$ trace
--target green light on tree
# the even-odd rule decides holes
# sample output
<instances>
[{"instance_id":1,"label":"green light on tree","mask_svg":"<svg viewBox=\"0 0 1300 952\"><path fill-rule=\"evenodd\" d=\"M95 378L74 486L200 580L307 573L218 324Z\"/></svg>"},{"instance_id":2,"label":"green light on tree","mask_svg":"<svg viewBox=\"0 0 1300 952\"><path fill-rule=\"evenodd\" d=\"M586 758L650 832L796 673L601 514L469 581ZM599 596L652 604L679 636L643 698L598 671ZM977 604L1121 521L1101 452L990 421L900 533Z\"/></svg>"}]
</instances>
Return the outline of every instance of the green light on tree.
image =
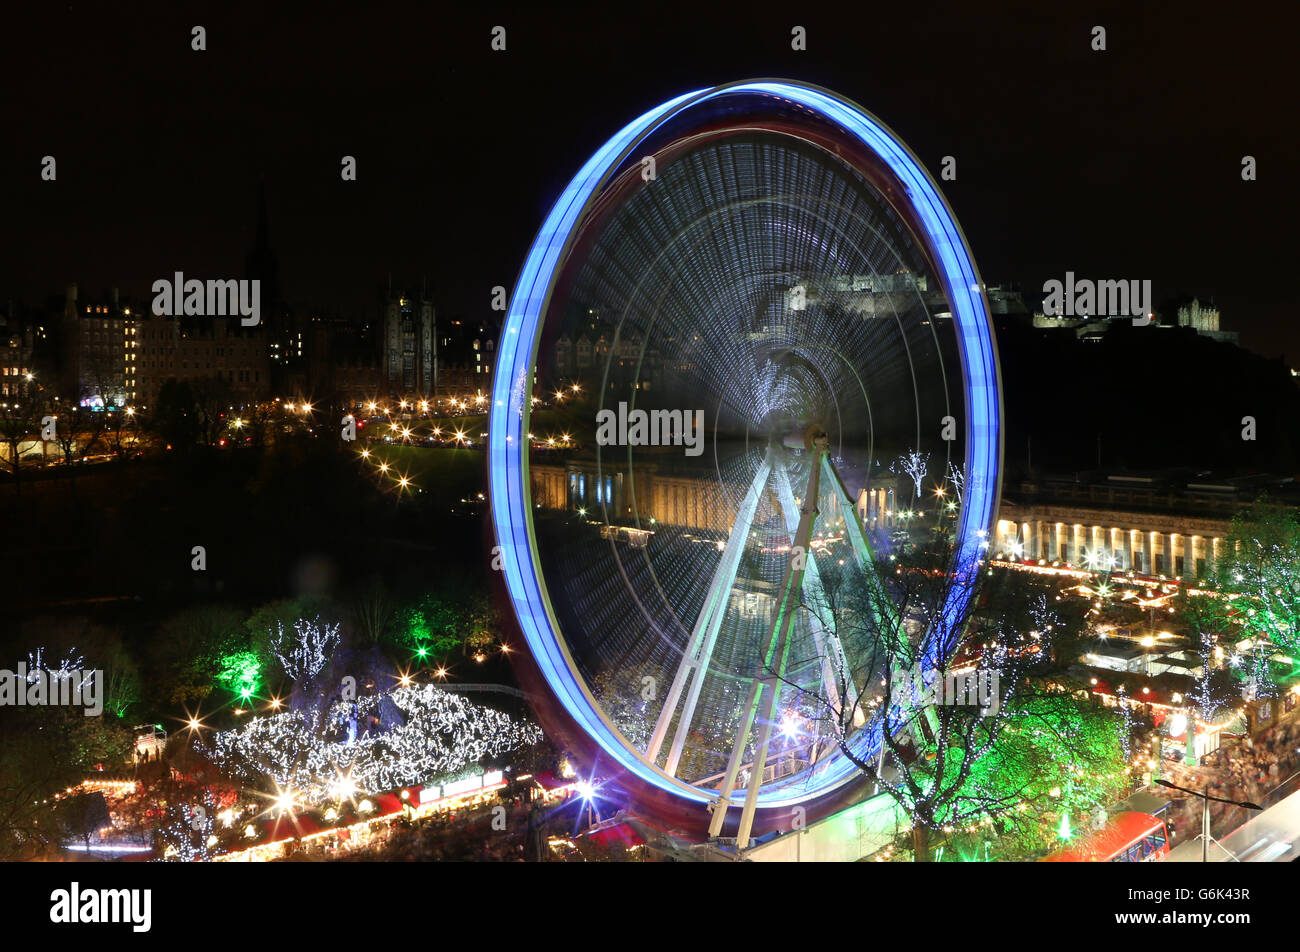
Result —
<instances>
[{"instance_id":1,"label":"green light on tree","mask_svg":"<svg viewBox=\"0 0 1300 952\"><path fill-rule=\"evenodd\" d=\"M1061 820L1057 830L1057 835L1060 839L1068 841L1072 838L1073 834L1070 822L1070 818L1068 809L1062 812Z\"/></svg>"},{"instance_id":2,"label":"green light on tree","mask_svg":"<svg viewBox=\"0 0 1300 952\"><path fill-rule=\"evenodd\" d=\"M230 653L220 658L217 682L228 690L246 700L252 697L261 687L261 664L256 652L244 650Z\"/></svg>"},{"instance_id":3,"label":"green light on tree","mask_svg":"<svg viewBox=\"0 0 1300 952\"><path fill-rule=\"evenodd\" d=\"M1224 546L1225 557L1220 561L1218 583L1221 591L1230 593L1231 614L1227 620L1254 642L1269 642L1291 655L1300 654L1300 519L1291 507L1270 502L1265 496L1236 517ZM1268 662L1252 658L1251 679L1267 679Z\"/></svg>"}]
</instances>

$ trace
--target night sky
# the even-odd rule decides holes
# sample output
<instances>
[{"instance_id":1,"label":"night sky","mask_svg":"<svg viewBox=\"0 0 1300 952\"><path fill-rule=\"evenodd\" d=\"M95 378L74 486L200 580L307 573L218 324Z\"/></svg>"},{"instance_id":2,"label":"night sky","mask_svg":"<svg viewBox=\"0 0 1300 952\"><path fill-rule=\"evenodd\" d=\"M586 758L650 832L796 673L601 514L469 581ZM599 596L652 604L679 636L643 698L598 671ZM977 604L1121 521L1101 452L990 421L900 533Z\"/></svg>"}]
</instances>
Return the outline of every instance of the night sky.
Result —
<instances>
[{"instance_id":1,"label":"night sky","mask_svg":"<svg viewBox=\"0 0 1300 952\"><path fill-rule=\"evenodd\" d=\"M718 83L762 76L811 80L856 100L893 128L937 176L942 155L956 156L958 181L942 183L988 283L1016 282L1032 305L1044 280L1073 269L1080 277L1152 279L1157 303L1191 293L1214 300L1251 350L1300 362L1295 275L1297 188L1295 5L1178 3L950 5L857 3L827 5L746 3L727 10L655 2L604 4L585 14L564 6L468 4L446 13L436 4L355 4L290 18L250 5L71 4L44 11L7 11L0 43L0 202L4 225L0 297L36 304L74 280L90 295L114 286L143 299L153 279L179 270L201 277L240 277L255 234L257 184L264 181L282 285L290 304L356 317L374 313L383 283L417 288L426 277L442 315L486 317L492 285L511 285L532 235L561 187L596 147L628 120L675 94ZM341 156L357 156L358 182L340 181ZM57 182L40 181L41 156L57 157ZM1258 159L1258 182L1241 181L1241 157ZM1108 28L1106 52L1089 48L1094 24ZM190 28L207 28L207 51L190 50ZM792 51L789 31L806 26L808 51ZM507 27L507 51L490 50L490 30Z\"/></svg>"}]
</instances>

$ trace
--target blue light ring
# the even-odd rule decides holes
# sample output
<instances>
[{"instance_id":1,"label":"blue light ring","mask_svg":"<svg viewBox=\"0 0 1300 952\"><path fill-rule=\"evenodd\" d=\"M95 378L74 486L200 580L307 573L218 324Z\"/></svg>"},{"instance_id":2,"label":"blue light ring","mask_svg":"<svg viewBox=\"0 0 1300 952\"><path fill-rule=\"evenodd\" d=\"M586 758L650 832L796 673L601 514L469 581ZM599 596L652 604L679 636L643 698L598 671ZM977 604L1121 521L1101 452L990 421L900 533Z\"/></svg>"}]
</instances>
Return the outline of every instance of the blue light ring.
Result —
<instances>
[{"instance_id":1,"label":"blue light ring","mask_svg":"<svg viewBox=\"0 0 1300 952\"><path fill-rule=\"evenodd\" d=\"M493 517L508 589L527 642L553 691L582 728L612 756L644 780L691 799L706 803L708 797L697 789L648 766L634 755L635 765L626 758L632 746L605 716L583 680L573 672L576 666L563 639L557 636L559 628L541 573L528 498L528 461L523 441L531 405L520 390L517 414L510 395L521 373L526 377L535 365L541 319L558 273L556 263L564 257L578 230L578 221L601 186L646 135L663 119L702 93L691 93L671 101L628 124L592 157L559 197L526 258L509 309L493 385L493 405L489 431ZM521 559L521 544L529 554L527 564ZM524 327L530 338L525 356ZM513 441L519 448L515 457L509 449ZM516 462L518 479L511 479Z\"/></svg>"},{"instance_id":2,"label":"blue light ring","mask_svg":"<svg viewBox=\"0 0 1300 952\"><path fill-rule=\"evenodd\" d=\"M812 85L766 80L741 82L681 96L629 123L591 158L558 199L527 256L512 298L493 384L493 404L489 439L494 522L509 590L521 627L545 677L572 717L618 762L657 787L702 803L710 796L645 762L603 713L580 677L559 629L542 577L528 501L528 462L523 439L530 408L523 384L535 365L541 319L558 273L557 265L571 245L581 216L606 179L653 129L694 105L726 93L750 91L774 95L804 105L852 133L889 166L924 225L927 240L954 307L965 384L968 485L961 524L959 566L979 551L976 527L989 530L996 507L1002 454L1000 368L992 338L987 299L964 237L949 206L916 157L885 125L855 104ZM779 783L765 787L759 802L766 807L792 805L829 792L857 775L857 768L843 756L815 767L813 776L822 775L817 789L787 795ZM951 591L944 613L957 618L969 599L969 590L961 585ZM863 732L854 741L855 752L868 752L880 742L878 732ZM519 412L513 414L509 392L520 379ZM525 349L520 330L526 328L530 339ZM529 550L526 562L518 547ZM511 441L518 442L512 458Z\"/></svg>"}]
</instances>

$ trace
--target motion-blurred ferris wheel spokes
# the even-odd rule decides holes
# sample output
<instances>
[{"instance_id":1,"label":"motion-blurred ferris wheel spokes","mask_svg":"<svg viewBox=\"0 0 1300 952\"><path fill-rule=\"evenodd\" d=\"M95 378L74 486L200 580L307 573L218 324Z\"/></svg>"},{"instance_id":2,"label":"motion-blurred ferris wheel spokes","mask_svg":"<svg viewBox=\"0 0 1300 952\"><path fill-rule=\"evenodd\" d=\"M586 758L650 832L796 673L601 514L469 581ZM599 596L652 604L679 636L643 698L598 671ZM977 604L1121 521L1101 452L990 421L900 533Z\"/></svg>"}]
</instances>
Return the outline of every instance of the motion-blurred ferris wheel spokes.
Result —
<instances>
[{"instance_id":1,"label":"motion-blurred ferris wheel spokes","mask_svg":"<svg viewBox=\"0 0 1300 952\"><path fill-rule=\"evenodd\" d=\"M627 126L588 162L561 196L530 251L513 296L499 353L489 437L494 521L514 610L535 659L569 716L632 776L713 810L711 833L720 833L729 806L741 806L739 844L744 847L760 812L817 804L851 780L880 743L872 681L880 679L877 639L901 626L877 567L897 542L900 510L918 508L911 477L887 492L888 463L907 454L965 474L963 504L950 517L959 560L969 560L993 517L1001 449L997 369L983 292L963 239L933 182L896 138L862 110L822 90L794 83L754 82L721 87L673 100ZM540 397L538 422L563 415L564 455L531 422ZM567 404L547 398L575 377L586 382ZM865 523L858 505L882 492L890 500ZM846 611L841 591L849 581L868 596ZM941 421L959 421L956 440L941 438ZM969 588L955 587L950 607L960 611ZM856 713L828 726L826 711Z\"/></svg>"}]
</instances>

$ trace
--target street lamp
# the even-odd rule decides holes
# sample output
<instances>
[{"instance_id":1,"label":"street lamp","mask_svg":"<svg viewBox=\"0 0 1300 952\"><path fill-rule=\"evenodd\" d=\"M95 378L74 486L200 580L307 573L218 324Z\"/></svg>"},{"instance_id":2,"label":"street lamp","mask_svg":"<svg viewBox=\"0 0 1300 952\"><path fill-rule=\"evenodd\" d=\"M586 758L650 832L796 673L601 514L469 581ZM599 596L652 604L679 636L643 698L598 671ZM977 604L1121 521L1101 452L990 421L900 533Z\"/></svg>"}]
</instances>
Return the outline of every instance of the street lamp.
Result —
<instances>
[{"instance_id":1,"label":"street lamp","mask_svg":"<svg viewBox=\"0 0 1300 952\"><path fill-rule=\"evenodd\" d=\"M1249 810L1262 811L1264 807L1249 801L1237 801L1211 796L1208 792L1208 781L1206 792L1200 792L1179 786L1167 780L1158 778L1154 782L1159 785L1180 791L1202 798L1203 802L1203 831L1201 835L1202 841L1202 862L1208 862L1208 847L1212 838L1210 834L1210 800L1243 807ZM1216 839L1215 841L1224 851L1229 852Z\"/></svg>"}]
</instances>

